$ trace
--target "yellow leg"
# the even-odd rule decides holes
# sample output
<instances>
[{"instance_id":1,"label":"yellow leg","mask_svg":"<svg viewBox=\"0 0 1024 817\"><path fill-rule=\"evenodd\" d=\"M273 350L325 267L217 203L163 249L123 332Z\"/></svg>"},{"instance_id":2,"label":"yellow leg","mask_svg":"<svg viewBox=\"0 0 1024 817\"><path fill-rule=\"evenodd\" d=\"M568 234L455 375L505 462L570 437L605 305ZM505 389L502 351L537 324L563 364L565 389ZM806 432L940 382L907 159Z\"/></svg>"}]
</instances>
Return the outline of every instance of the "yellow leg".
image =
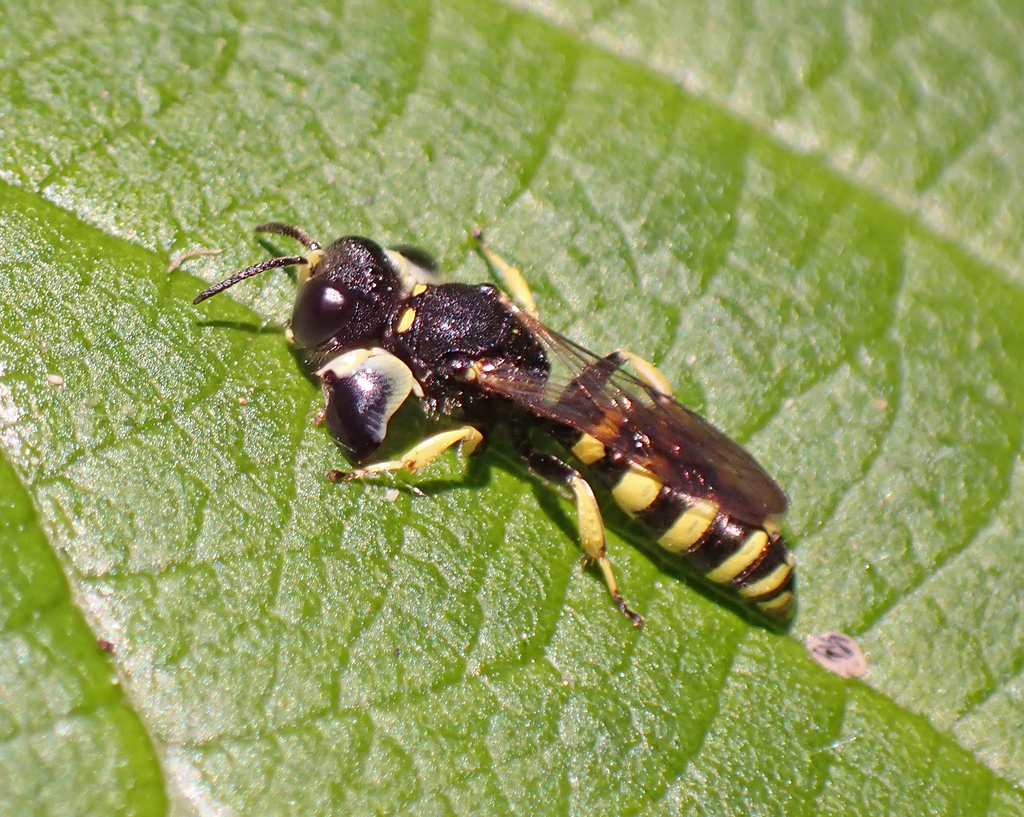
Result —
<instances>
[{"instance_id":1,"label":"yellow leg","mask_svg":"<svg viewBox=\"0 0 1024 817\"><path fill-rule=\"evenodd\" d=\"M671 398L675 395L672 386L665 376L650 362L629 351L619 350L616 354L625 361L629 362L642 382L660 395Z\"/></svg>"},{"instance_id":2,"label":"yellow leg","mask_svg":"<svg viewBox=\"0 0 1024 817\"><path fill-rule=\"evenodd\" d=\"M519 269L505 260L484 241L482 231L478 229L473 234L479 250L487 262L497 273L508 292L521 308L534 318L538 318L538 311L529 286ZM657 393L668 398L674 398L674 389L668 380L652 363L629 351L620 350L615 353L623 362L629 362L642 382Z\"/></svg>"},{"instance_id":3,"label":"yellow leg","mask_svg":"<svg viewBox=\"0 0 1024 817\"><path fill-rule=\"evenodd\" d=\"M524 311L536 318L538 314L536 305L529 286L519 269L506 261L486 244L479 229L473 232L473 237L477 242L478 247L485 260L494 268L508 292Z\"/></svg>"},{"instance_id":4,"label":"yellow leg","mask_svg":"<svg viewBox=\"0 0 1024 817\"><path fill-rule=\"evenodd\" d=\"M464 427L438 433L420 442L399 459L377 463L348 472L332 471L328 475L331 480L357 480L371 475L402 470L416 471L426 466L447 449L460 444L462 454L469 456L483 440L483 436L479 430L471 426Z\"/></svg>"},{"instance_id":5,"label":"yellow leg","mask_svg":"<svg viewBox=\"0 0 1024 817\"><path fill-rule=\"evenodd\" d=\"M606 554L604 527L598 504L591 487L582 477L577 475L572 478L570 483L575 495L578 526L581 538L581 544L587 558L596 562L599 567L611 595L619 610L631 620L634 627L641 627L644 622L643 617L628 606L621 596L611 563Z\"/></svg>"}]
</instances>

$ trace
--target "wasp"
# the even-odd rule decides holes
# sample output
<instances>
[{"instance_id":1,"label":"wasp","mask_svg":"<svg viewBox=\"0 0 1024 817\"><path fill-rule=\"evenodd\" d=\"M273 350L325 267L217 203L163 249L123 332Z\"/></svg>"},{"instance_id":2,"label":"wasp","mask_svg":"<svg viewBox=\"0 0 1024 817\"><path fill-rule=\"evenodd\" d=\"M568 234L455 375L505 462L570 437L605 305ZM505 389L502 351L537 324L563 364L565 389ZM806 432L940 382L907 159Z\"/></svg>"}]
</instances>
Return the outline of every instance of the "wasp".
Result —
<instances>
[{"instance_id":1,"label":"wasp","mask_svg":"<svg viewBox=\"0 0 1024 817\"><path fill-rule=\"evenodd\" d=\"M416 471L456 445L466 456L501 428L529 469L544 479L569 486L575 501L579 534L585 557L596 563L619 610L639 628L644 619L623 600L606 550L604 525L596 496L581 468L604 484L620 507L640 523L663 550L715 584L730 589L751 608L772 620L785 621L793 614L793 559L778 528L788 506L787 494L744 448L674 399L670 385L653 365L624 350L598 357L540 322L529 289L518 270L503 260L475 234L484 257L501 276L512 297L492 284L438 283L436 265L428 254L410 246L388 249L364 237L345 236L324 247L300 227L268 221L255 229L296 240L306 253L263 260L206 289L193 300L196 304L250 277L281 266L298 268L299 280L288 335L322 385L324 404L315 421L326 426L357 469L328 473L331 480L356 480L387 472ZM385 439L391 418L412 395L423 403L427 414L454 424L421 441L398 459L370 463ZM554 441L558 455L538 443L539 434ZM570 453L580 467L565 460Z\"/></svg>"}]
</instances>

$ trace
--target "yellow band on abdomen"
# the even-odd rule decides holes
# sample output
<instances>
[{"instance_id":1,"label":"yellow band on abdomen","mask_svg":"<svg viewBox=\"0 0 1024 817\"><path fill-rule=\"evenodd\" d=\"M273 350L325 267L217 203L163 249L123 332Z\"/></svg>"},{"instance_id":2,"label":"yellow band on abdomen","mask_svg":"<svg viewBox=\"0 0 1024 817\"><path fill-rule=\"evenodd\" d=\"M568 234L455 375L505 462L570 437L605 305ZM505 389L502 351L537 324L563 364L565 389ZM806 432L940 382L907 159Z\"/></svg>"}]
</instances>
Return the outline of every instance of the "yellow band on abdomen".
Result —
<instances>
[{"instance_id":1,"label":"yellow band on abdomen","mask_svg":"<svg viewBox=\"0 0 1024 817\"><path fill-rule=\"evenodd\" d=\"M719 505L706 500L697 502L680 516L668 531L659 538L658 543L668 551L676 554L686 550L696 543L704 534L710 526L719 510Z\"/></svg>"},{"instance_id":2,"label":"yellow band on abdomen","mask_svg":"<svg viewBox=\"0 0 1024 817\"><path fill-rule=\"evenodd\" d=\"M589 434L584 433L572 448L572 452L580 461L586 465L590 465L606 456L607 450L604 444Z\"/></svg>"},{"instance_id":3,"label":"yellow band on abdomen","mask_svg":"<svg viewBox=\"0 0 1024 817\"><path fill-rule=\"evenodd\" d=\"M748 598L754 598L772 593L781 587L792 571L795 560L790 553L785 561L769 574L763 578L751 584L740 588L741 595Z\"/></svg>"},{"instance_id":4,"label":"yellow band on abdomen","mask_svg":"<svg viewBox=\"0 0 1024 817\"><path fill-rule=\"evenodd\" d=\"M649 507L655 500L661 491L663 484L655 475L640 466L630 465L618 482L612 489L612 494L618 504L629 513L636 513Z\"/></svg>"},{"instance_id":5,"label":"yellow band on abdomen","mask_svg":"<svg viewBox=\"0 0 1024 817\"><path fill-rule=\"evenodd\" d=\"M754 530L745 540L739 549L733 554L727 558L717 567L707 574L707 578L719 584L726 584L731 582L751 566L761 556L768 544L768 534L763 530Z\"/></svg>"}]
</instances>

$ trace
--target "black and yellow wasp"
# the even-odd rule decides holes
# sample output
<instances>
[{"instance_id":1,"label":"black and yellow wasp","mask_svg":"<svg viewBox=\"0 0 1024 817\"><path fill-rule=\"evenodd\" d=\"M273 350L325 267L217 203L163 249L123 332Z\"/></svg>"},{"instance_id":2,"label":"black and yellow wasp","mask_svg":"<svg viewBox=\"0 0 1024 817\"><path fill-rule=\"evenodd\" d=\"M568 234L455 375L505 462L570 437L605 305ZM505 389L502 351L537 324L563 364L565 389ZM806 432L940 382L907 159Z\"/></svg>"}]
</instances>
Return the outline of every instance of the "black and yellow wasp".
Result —
<instances>
[{"instance_id":1,"label":"black and yellow wasp","mask_svg":"<svg viewBox=\"0 0 1024 817\"><path fill-rule=\"evenodd\" d=\"M255 229L296 239L307 254L266 259L207 289L194 299L197 304L245 279L273 268L295 266L301 275L288 334L322 384L325 404L319 415L354 464L367 463L383 443L391 418L411 394L422 400L429 414L460 423L420 442L399 459L328 474L333 479L357 479L384 472L419 469L456 444L468 455L495 429L505 428L517 452L537 475L572 487L584 554L596 562L619 609L638 627L644 620L623 601L605 547L604 523L593 490L578 468L535 446L535 433L550 435L607 486L619 505L644 525L661 547L716 584L731 589L756 610L777 622L790 618L793 608L793 560L777 527L789 504L784 491L741 446L673 399L670 387L654 366L624 351L598 357L541 324L522 276L479 240L486 259L500 272L516 301L494 286L435 282L433 260L415 248L386 249L368 239L350 236L323 247L300 228L271 221ZM627 361L638 375L621 371Z\"/></svg>"}]
</instances>

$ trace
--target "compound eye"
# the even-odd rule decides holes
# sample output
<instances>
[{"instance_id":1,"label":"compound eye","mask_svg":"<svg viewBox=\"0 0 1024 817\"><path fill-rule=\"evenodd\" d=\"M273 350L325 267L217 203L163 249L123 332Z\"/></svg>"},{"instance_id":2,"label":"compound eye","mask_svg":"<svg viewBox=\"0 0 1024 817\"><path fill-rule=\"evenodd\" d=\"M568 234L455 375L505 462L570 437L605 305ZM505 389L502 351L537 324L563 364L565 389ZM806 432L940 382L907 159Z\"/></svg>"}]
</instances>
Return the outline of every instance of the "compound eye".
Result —
<instances>
[{"instance_id":1,"label":"compound eye","mask_svg":"<svg viewBox=\"0 0 1024 817\"><path fill-rule=\"evenodd\" d=\"M296 344L304 348L312 348L322 345L340 332L348 321L352 310L350 301L343 292L321 278L311 278L302 284L298 290L292 316L292 329Z\"/></svg>"}]
</instances>

